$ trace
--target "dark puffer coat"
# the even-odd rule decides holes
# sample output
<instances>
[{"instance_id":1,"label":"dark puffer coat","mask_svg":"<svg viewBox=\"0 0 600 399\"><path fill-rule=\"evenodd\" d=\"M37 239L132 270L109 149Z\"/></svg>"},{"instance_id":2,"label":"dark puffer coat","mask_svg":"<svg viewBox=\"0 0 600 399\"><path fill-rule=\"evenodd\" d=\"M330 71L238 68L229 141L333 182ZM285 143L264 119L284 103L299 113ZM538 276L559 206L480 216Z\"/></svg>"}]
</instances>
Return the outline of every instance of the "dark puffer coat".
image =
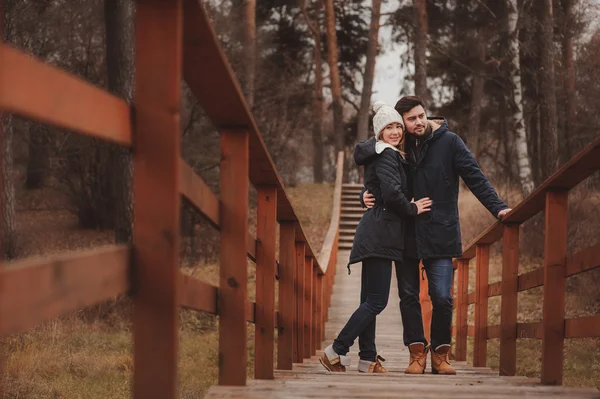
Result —
<instances>
[{"instance_id":1,"label":"dark puffer coat","mask_svg":"<svg viewBox=\"0 0 600 399\"><path fill-rule=\"evenodd\" d=\"M433 118L429 120L432 132L421 145L420 151L414 150L416 138L407 134L407 172L412 185L407 192L417 200L428 196L432 201L431 212L424 213L415 218L414 228L407 229L407 235L415 234L417 259L461 257L462 253L462 243L458 209L459 177L463 179L470 190L495 218L501 210L507 208L481 170L477 162L460 137L449 130L447 121L443 119ZM376 207L379 200L376 196ZM375 140L371 139L371 146ZM370 192L371 187L366 187ZM362 204L362 192L360 199Z\"/></svg>"},{"instance_id":2,"label":"dark puffer coat","mask_svg":"<svg viewBox=\"0 0 600 399\"><path fill-rule=\"evenodd\" d=\"M359 262L367 258L384 258L394 260L403 260L404 238L406 219L417 215L417 207L407 199L407 182L404 167L404 161L399 152L391 148L385 148L381 153L377 155L375 140L368 140L357 144L354 154L354 160L357 165L365 165L365 185L376 198L376 205L372 208L367 210L362 217L356 231L348 265Z\"/></svg>"}]
</instances>

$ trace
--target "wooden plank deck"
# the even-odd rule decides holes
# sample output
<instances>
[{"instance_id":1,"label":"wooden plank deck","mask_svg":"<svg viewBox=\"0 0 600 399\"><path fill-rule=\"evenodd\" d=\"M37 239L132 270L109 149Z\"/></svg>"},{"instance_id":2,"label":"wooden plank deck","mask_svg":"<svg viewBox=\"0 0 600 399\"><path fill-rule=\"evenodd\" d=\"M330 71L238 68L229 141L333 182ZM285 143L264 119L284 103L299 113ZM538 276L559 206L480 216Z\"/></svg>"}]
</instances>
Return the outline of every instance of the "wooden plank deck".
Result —
<instances>
[{"instance_id":1,"label":"wooden plank deck","mask_svg":"<svg viewBox=\"0 0 600 399\"><path fill-rule=\"evenodd\" d=\"M246 387L214 386L209 389L206 398L386 398L409 397L423 399L433 398L500 399L519 397L536 398L600 398L600 392L592 388L570 388L559 386L545 386L540 384L539 379L520 377L500 377L497 372L485 367L473 367L464 362L451 362L457 370L457 376L443 376L431 374L429 357L426 373L422 375L405 375L403 371L408 363L409 354L402 342L402 328L395 275L393 277L388 305L377 321L377 350L387 361L383 364L390 372L385 375L369 375L358 372L358 342L351 349L352 364L346 373L330 373L319 364L318 357L322 352L301 364L294 363L293 370L285 371L275 370L275 380L249 380ZM329 320L326 327L326 342L322 343L323 348L331 342L358 305L360 289L360 265L352 265L352 275L347 274L346 263L349 255L348 251L339 251L335 283L332 296Z\"/></svg>"}]
</instances>

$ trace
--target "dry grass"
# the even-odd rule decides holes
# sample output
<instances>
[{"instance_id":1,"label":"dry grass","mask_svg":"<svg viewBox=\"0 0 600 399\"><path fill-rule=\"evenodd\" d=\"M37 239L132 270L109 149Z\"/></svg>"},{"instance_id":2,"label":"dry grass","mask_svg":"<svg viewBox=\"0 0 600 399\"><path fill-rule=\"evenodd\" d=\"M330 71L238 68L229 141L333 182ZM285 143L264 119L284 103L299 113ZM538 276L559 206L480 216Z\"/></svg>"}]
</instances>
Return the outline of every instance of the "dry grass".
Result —
<instances>
[{"instance_id":1,"label":"dry grass","mask_svg":"<svg viewBox=\"0 0 600 399\"><path fill-rule=\"evenodd\" d=\"M569 194L569 217L568 244L569 252L576 252L599 242L598 229L600 222L600 192L588 190L583 183ZM568 386L594 386L600 389L600 339L596 338L586 339L566 339L564 351L564 384ZM567 279L567 289L565 305L566 318L572 318L600 314L600 268ZM543 267L544 216L542 212L524 224L520 236L519 274ZM489 213L468 190L462 190L459 198L463 243L468 244L495 221ZM541 340L529 339L518 339L517 344L517 374L533 377L539 377L541 370ZM518 294L518 322L537 322L542 320L543 287L538 287ZM493 283L501 280L502 257L501 256L502 245L500 241L491 247L490 256L489 283ZM488 307L488 325L496 325L500 323L501 297L489 298ZM487 365L498 370L499 362L499 339L488 340ZM521 200L520 194L515 190L500 188L499 193L511 206ZM469 292L474 291L475 277L475 262L471 262L469 273ZM470 305L468 311L468 324L474 325L474 306ZM473 339L469 337L467 359L471 364Z\"/></svg>"},{"instance_id":2,"label":"dry grass","mask_svg":"<svg viewBox=\"0 0 600 399\"><path fill-rule=\"evenodd\" d=\"M116 301L52 320L26 332L13 335L4 340L3 347L6 359L2 399L45 399L49 398L82 399L129 398L133 364L132 349L131 303L126 297ZM18 216L18 226L20 237L20 251L22 256L46 255L72 250L84 249L112 242L112 232L84 231L76 228L76 218L64 209L64 199L54 192L35 191L27 193L19 193L20 206ZM218 318L213 315L182 310L180 314L179 397L185 399L200 398L218 379ZM314 250L318 253L329 224L333 189L331 185L311 185L298 185L289 190L289 195ZM218 264L187 264L183 271L214 285L219 286ZM254 346L254 326L249 324L247 333L248 341L247 371L250 378L253 374ZM248 298L255 300L255 264L248 262ZM250 230L254 232L256 209L250 209Z\"/></svg>"}]
</instances>

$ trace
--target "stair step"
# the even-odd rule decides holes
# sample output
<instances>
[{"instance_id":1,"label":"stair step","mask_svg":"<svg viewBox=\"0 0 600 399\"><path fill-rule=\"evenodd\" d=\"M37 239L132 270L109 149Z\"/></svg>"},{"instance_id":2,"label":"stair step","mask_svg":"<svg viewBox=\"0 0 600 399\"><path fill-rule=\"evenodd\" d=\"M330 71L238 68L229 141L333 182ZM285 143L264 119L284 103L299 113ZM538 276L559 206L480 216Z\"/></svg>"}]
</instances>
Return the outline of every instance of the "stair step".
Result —
<instances>
[{"instance_id":1,"label":"stair step","mask_svg":"<svg viewBox=\"0 0 600 399\"><path fill-rule=\"evenodd\" d=\"M342 186L344 188L353 188L357 187L362 189L363 185L364 184L354 183L343 183Z\"/></svg>"},{"instance_id":2,"label":"stair step","mask_svg":"<svg viewBox=\"0 0 600 399\"><path fill-rule=\"evenodd\" d=\"M341 234L339 235L352 235L352 237L355 233L355 229L340 229L339 233Z\"/></svg>"},{"instance_id":3,"label":"stair step","mask_svg":"<svg viewBox=\"0 0 600 399\"><path fill-rule=\"evenodd\" d=\"M340 223L340 228L353 229L355 230L358 226L358 220L341 220Z\"/></svg>"},{"instance_id":4,"label":"stair step","mask_svg":"<svg viewBox=\"0 0 600 399\"><path fill-rule=\"evenodd\" d=\"M341 218L343 219L347 219L360 220L362 216L362 214L341 214Z\"/></svg>"},{"instance_id":5,"label":"stair step","mask_svg":"<svg viewBox=\"0 0 600 399\"><path fill-rule=\"evenodd\" d=\"M341 210L342 213L347 212L354 213L352 212L357 212L364 213L365 211L366 210L361 207L342 207Z\"/></svg>"}]
</instances>

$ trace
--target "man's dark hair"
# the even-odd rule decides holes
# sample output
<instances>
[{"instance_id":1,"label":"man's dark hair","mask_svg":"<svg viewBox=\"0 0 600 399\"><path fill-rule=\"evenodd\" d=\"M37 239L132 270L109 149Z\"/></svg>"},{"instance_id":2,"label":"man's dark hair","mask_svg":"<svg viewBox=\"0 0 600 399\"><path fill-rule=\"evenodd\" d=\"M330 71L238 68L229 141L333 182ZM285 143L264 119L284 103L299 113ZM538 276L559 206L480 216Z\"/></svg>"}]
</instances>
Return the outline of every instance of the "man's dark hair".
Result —
<instances>
[{"instance_id":1,"label":"man's dark hair","mask_svg":"<svg viewBox=\"0 0 600 399\"><path fill-rule=\"evenodd\" d=\"M398 100L395 106L396 111L402 116L407 112L417 106L421 105L425 110L425 104L422 99L417 96L404 96Z\"/></svg>"}]
</instances>

